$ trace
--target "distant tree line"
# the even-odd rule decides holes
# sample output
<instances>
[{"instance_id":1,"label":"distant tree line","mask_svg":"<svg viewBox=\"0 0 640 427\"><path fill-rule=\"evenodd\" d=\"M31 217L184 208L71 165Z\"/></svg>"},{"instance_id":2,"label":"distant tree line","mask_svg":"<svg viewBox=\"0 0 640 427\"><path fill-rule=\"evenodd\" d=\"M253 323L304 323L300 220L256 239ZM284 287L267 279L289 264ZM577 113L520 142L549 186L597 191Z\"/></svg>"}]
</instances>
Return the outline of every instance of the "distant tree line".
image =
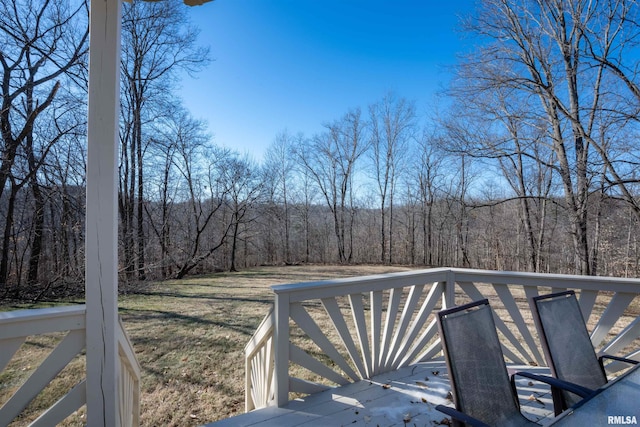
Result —
<instances>
[{"instance_id":1,"label":"distant tree line","mask_svg":"<svg viewBox=\"0 0 640 427\"><path fill-rule=\"evenodd\" d=\"M639 69L640 13L636 1L624 0L482 0L462 24L476 43L452 70L453 80L438 112L421 116L412 101L390 92L373 104L352 109L326 123L318 134L306 135L285 130L276 135L261 161L214 144L205 123L193 117L176 96L178 76L195 74L209 63L208 51L197 44L198 30L191 25L178 1L124 3L119 208L120 267L122 283L162 279L269 264L328 263L376 263L629 276L639 276L638 223L640 216L638 121L640 105ZM2 160L0 166L0 298L37 298L79 293L83 290L88 6L84 1L0 0L0 35Z\"/></svg>"}]
</instances>

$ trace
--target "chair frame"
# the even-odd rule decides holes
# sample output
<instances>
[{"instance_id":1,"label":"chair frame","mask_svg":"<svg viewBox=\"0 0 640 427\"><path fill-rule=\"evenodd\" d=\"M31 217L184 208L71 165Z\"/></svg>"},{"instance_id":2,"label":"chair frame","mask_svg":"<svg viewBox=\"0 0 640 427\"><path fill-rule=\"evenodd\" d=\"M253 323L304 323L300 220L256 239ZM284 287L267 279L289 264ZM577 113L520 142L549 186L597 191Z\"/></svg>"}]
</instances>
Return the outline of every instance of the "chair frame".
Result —
<instances>
[{"instance_id":1,"label":"chair frame","mask_svg":"<svg viewBox=\"0 0 640 427\"><path fill-rule=\"evenodd\" d=\"M448 339L444 330L443 323L443 319L449 315L457 312L469 310L481 306L486 306L492 311L488 299L483 299L477 301L439 311L437 318L438 326L444 355L447 366L455 409L444 405L437 405L436 409L452 417L455 425L462 425L459 423L465 423L477 427L485 427L488 425L480 420L459 410L460 406L456 384L457 383L454 372L452 368L452 362L447 347L447 343ZM518 410L520 410L520 406L515 379L516 375L528 378L535 381L539 381L550 385L552 389L564 389L583 397L590 395L592 391L583 387L547 376L542 376L526 372L517 371L510 376L511 390L514 401ZM509 375L507 369L505 363L505 372ZM530 421L520 413L523 419ZM494 323L494 332L497 333Z\"/></svg>"},{"instance_id":2,"label":"chair frame","mask_svg":"<svg viewBox=\"0 0 640 427\"><path fill-rule=\"evenodd\" d=\"M543 327L537 303L544 300L559 298L565 296L575 298L577 303L577 299L574 289L564 291L541 295L536 296L531 298L529 302L534 321L540 340L547 363L553 377L558 378L555 362L551 352L547 335ZM604 366L603 359L609 359L634 364L640 363L638 361L622 357L604 354L598 355L592 345L593 351L598 361L599 367L606 382L608 382L606 371ZM552 388L552 395L555 411L555 415L559 415L563 411L569 407L560 389ZM583 318L583 325L586 332L590 336L584 317Z\"/></svg>"}]
</instances>

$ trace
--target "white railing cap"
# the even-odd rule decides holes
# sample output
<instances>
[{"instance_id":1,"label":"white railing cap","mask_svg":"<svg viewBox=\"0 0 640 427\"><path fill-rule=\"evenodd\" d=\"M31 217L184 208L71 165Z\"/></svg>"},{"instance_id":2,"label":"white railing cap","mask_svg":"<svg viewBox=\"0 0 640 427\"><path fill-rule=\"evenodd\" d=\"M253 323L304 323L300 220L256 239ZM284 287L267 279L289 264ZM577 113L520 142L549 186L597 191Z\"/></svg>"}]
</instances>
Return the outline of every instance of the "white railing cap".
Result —
<instances>
[{"instance_id":1,"label":"white railing cap","mask_svg":"<svg viewBox=\"0 0 640 427\"><path fill-rule=\"evenodd\" d=\"M379 290L416 284L420 281L426 282L447 280L449 273L455 281L484 282L498 284L516 284L523 285L571 287L624 292L640 293L640 279L603 276L590 276L544 273L539 273L451 268L438 268L406 271L366 276L360 276L320 281L277 285L271 287L275 294L309 294L304 296L293 297L292 301L310 298L319 298L341 294L356 292L358 288L369 290ZM406 281L413 278L415 283Z\"/></svg>"},{"instance_id":2,"label":"white railing cap","mask_svg":"<svg viewBox=\"0 0 640 427\"><path fill-rule=\"evenodd\" d=\"M86 305L73 305L71 306L65 306L31 309L23 309L10 311L0 312L0 323L7 324L5 323L20 322L49 318L65 317L86 313Z\"/></svg>"}]
</instances>

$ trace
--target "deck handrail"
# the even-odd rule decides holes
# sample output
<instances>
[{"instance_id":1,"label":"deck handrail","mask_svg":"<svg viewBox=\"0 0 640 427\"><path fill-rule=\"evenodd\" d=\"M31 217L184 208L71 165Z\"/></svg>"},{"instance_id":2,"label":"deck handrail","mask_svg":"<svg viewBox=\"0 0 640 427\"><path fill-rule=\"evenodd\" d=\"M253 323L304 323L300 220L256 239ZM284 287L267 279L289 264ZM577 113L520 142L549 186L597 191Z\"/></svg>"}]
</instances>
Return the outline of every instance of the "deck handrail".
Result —
<instances>
[{"instance_id":1,"label":"deck handrail","mask_svg":"<svg viewBox=\"0 0 640 427\"><path fill-rule=\"evenodd\" d=\"M274 364L273 359L274 355L273 351L274 323L273 308L271 308L258 327L252 338L245 347L245 410L248 412L256 407L256 403L262 406L272 402L274 398L273 381L273 370Z\"/></svg>"},{"instance_id":2,"label":"deck handrail","mask_svg":"<svg viewBox=\"0 0 640 427\"><path fill-rule=\"evenodd\" d=\"M22 384L18 386L12 395L0 408L0 419L3 425L18 417L23 411L66 366L78 357L83 359L86 346L86 305L74 305L58 307L0 312L0 372L4 372L27 338L47 334L60 333L64 335L50 353ZM118 387L120 406L120 426L139 426L140 391L140 367L135 356L131 342L121 321L118 326L118 347L120 374ZM36 420L31 423L32 426L47 426L56 425L86 404L86 372L85 377L73 386L55 403L41 412Z\"/></svg>"},{"instance_id":3,"label":"deck handrail","mask_svg":"<svg viewBox=\"0 0 640 427\"><path fill-rule=\"evenodd\" d=\"M590 324L592 342L597 351L619 354L640 360L640 320L632 303L640 293L640 279L446 268L439 268L369 276L272 286L275 297L274 306L254 335L246 349L246 411L270 405L282 405L288 401L291 393L313 393L330 387L365 378L417 362L440 356L441 349L433 312L466 301L488 297L494 309L506 359L518 363L544 365L545 361L529 314L528 299L539 294L567 289L577 290L583 315ZM291 328L296 328L296 337L303 335L325 356L320 357L293 338ZM315 379L309 380L291 375L291 365L295 365ZM613 372L623 367L613 363L606 368ZM255 355L262 355L258 363Z\"/></svg>"},{"instance_id":4,"label":"deck handrail","mask_svg":"<svg viewBox=\"0 0 640 427\"><path fill-rule=\"evenodd\" d=\"M140 388L141 368L134 352L133 346L124 326L122 319L118 318L119 327L117 331L118 351L120 363L119 388L120 412L120 426L138 426L140 423Z\"/></svg>"}]
</instances>

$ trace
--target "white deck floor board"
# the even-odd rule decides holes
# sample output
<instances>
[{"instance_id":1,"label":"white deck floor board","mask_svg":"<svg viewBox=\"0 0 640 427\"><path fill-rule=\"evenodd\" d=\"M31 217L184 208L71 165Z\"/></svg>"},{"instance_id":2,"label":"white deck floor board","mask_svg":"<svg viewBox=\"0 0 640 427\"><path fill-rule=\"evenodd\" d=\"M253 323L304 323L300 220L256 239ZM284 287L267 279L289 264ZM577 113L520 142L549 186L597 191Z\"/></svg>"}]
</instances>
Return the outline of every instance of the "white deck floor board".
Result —
<instances>
[{"instance_id":1,"label":"white deck floor board","mask_svg":"<svg viewBox=\"0 0 640 427\"><path fill-rule=\"evenodd\" d=\"M208 427L272 426L283 427L306 426L388 426L437 426L446 416L435 409L436 404L452 404L447 397L450 390L446 367L442 361L419 364L376 376L370 380L364 380L291 401L282 408L269 407L209 424ZM523 412L528 418L543 423L553 415L553 407L548 388L540 384L530 384L529 379L518 379L517 384ZM538 373L549 373L546 368L520 367Z\"/></svg>"}]
</instances>

